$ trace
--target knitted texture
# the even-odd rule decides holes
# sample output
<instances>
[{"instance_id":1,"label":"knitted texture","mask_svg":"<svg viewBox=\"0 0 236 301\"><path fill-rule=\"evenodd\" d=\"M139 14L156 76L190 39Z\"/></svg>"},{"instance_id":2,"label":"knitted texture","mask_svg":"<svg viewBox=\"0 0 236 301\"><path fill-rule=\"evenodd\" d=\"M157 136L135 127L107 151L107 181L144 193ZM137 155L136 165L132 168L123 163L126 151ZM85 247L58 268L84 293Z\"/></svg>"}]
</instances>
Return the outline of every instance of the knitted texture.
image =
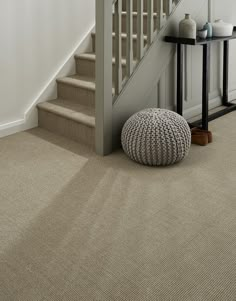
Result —
<instances>
[{"instance_id":1,"label":"knitted texture","mask_svg":"<svg viewBox=\"0 0 236 301\"><path fill-rule=\"evenodd\" d=\"M130 117L123 127L121 139L122 145L125 152L131 159L145 165L156 166L164 166L176 163L184 159L188 155L191 144L191 132L188 124L184 118L176 113L168 110L160 109L146 109Z\"/></svg>"}]
</instances>

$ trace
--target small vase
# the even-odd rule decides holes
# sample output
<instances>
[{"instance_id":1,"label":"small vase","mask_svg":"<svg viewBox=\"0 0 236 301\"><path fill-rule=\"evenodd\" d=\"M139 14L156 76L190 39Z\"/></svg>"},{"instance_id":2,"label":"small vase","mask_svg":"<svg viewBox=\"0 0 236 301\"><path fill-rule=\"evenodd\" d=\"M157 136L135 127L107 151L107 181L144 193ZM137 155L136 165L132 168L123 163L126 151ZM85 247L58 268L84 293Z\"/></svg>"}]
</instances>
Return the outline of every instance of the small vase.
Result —
<instances>
[{"instance_id":1,"label":"small vase","mask_svg":"<svg viewBox=\"0 0 236 301\"><path fill-rule=\"evenodd\" d=\"M213 34L213 28L211 23L207 22L204 26L203 29L207 30L207 38L211 38Z\"/></svg>"},{"instance_id":2,"label":"small vase","mask_svg":"<svg viewBox=\"0 0 236 301\"><path fill-rule=\"evenodd\" d=\"M207 33L209 32L205 29L201 29L203 30L199 30L198 33L198 37L202 39L206 39L207 37Z\"/></svg>"},{"instance_id":3,"label":"small vase","mask_svg":"<svg viewBox=\"0 0 236 301\"><path fill-rule=\"evenodd\" d=\"M180 22L179 27L179 35L181 38L196 39L197 31L197 27L196 22L192 19L190 14L185 14L185 19Z\"/></svg>"}]
</instances>

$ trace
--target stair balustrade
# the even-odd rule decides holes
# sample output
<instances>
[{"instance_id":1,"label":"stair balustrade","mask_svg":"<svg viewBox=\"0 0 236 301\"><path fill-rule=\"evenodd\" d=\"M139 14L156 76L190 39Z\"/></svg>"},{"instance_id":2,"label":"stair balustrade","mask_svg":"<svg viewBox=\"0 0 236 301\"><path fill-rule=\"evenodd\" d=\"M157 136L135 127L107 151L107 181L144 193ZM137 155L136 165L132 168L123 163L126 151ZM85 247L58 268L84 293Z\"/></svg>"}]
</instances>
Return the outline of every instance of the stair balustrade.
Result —
<instances>
[{"instance_id":1,"label":"stair balustrade","mask_svg":"<svg viewBox=\"0 0 236 301\"><path fill-rule=\"evenodd\" d=\"M151 45L155 37L162 28L175 7L180 0L96 0L96 144L97 152L102 154L111 153L112 141L106 137L112 137L112 107L114 102L130 78Z\"/></svg>"}]
</instances>

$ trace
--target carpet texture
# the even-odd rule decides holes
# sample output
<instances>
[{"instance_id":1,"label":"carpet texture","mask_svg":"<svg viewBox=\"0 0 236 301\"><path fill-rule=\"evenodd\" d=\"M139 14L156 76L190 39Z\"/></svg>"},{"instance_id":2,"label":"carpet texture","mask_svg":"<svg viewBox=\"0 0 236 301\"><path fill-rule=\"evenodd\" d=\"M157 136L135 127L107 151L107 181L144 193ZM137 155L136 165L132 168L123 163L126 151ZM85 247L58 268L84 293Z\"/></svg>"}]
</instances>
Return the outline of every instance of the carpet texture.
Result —
<instances>
[{"instance_id":1,"label":"carpet texture","mask_svg":"<svg viewBox=\"0 0 236 301\"><path fill-rule=\"evenodd\" d=\"M179 301L236 300L236 196L235 189L236 167L235 152L236 148L235 113L232 113L211 123L210 127L214 135L214 142L206 147L192 146L189 156L182 163L166 168L152 168L139 165L130 160L120 151L104 158L98 157L82 146L41 129L37 129L0 139L0 301L7 301L108 301L147 301Z\"/></svg>"}]
</instances>

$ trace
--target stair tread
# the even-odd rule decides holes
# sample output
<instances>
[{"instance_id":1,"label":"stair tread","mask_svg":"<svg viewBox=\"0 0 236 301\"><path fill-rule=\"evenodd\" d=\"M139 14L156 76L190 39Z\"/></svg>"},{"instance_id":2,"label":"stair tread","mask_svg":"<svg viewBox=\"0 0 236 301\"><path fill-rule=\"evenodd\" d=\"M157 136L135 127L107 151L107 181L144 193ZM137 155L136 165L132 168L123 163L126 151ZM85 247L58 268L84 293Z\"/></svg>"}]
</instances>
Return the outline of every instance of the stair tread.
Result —
<instances>
[{"instance_id":1,"label":"stair tread","mask_svg":"<svg viewBox=\"0 0 236 301\"><path fill-rule=\"evenodd\" d=\"M57 79L56 81L60 83L67 84L76 87L84 88L95 92L96 89L95 78L83 76L76 74L74 75L73 75ZM114 95L115 91L114 87L113 86L112 92Z\"/></svg>"},{"instance_id":2,"label":"stair tread","mask_svg":"<svg viewBox=\"0 0 236 301\"><path fill-rule=\"evenodd\" d=\"M75 59L84 59L92 61L95 61L96 59L96 54L94 53L81 53L83 54L75 55ZM122 58L121 62L124 67L126 64L126 59L124 58ZM112 60L113 64L115 63L115 59L113 56ZM135 60L134 61L135 63Z\"/></svg>"},{"instance_id":3,"label":"stair tread","mask_svg":"<svg viewBox=\"0 0 236 301\"><path fill-rule=\"evenodd\" d=\"M76 74L74 75L65 77L57 79L57 82L60 83L70 85L76 87L80 87L89 90L95 91L95 78L91 78L83 76L81 76Z\"/></svg>"},{"instance_id":4,"label":"stair tread","mask_svg":"<svg viewBox=\"0 0 236 301\"><path fill-rule=\"evenodd\" d=\"M84 124L91 127L95 127L95 113L94 108L89 107L81 105L73 101L60 99L58 99L60 98L56 99L45 102L38 104L38 108L49 112L60 116L73 121Z\"/></svg>"}]
</instances>

